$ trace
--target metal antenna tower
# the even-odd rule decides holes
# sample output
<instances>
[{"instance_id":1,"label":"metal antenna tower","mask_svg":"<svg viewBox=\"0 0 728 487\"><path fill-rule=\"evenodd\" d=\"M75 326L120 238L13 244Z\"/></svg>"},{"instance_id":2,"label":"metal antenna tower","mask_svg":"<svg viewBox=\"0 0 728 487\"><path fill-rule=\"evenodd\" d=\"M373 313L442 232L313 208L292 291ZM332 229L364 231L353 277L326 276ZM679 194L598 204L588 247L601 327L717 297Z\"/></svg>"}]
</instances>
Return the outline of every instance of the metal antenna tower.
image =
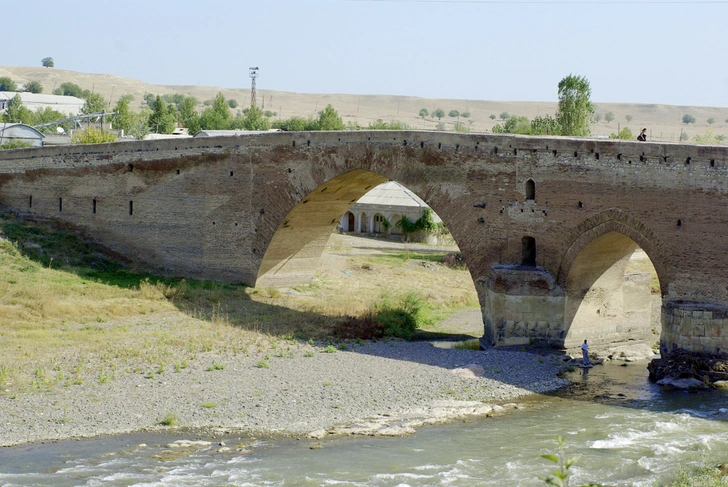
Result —
<instances>
[{"instance_id":1,"label":"metal antenna tower","mask_svg":"<svg viewBox=\"0 0 728 487\"><path fill-rule=\"evenodd\" d=\"M249 75L252 81L251 92L251 107L256 106L256 81L258 74L259 67L249 67Z\"/></svg>"}]
</instances>

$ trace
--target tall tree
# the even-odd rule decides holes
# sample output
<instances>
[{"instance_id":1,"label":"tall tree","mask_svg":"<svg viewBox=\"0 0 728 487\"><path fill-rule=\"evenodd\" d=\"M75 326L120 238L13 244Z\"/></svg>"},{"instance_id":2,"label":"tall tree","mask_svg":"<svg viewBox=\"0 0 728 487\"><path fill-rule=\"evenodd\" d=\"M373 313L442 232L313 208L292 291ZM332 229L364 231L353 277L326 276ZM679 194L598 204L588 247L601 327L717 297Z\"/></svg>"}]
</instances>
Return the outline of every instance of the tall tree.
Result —
<instances>
[{"instance_id":1,"label":"tall tree","mask_svg":"<svg viewBox=\"0 0 728 487\"><path fill-rule=\"evenodd\" d=\"M419 112L419 116L424 119L424 118L428 116L429 114L428 110L426 108L422 108Z\"/></svg>"},{"instance_id":2,"label":"tall tree","mask_svg":"<svg viewBox=\"0 0 728 487\"><path fill-rule=\"evenodd\" d=\"M28 82L25 86L25 90L28 92L33 93L42 93L43 89L42 85L37 81L33 80Z\"/></svg>"},{"instance_id":3,"label":"tall tree","mask_svg":"<svg viewBox=\"0 0 728 487\"><path fill-rule=\"evenodd\" d=\"M204 110L201 116L200 124L202 129L213 130L225 130L230 128L231 122L231 118L230 109L226 99L222 93L218 93L212 102L211 106Z\"/></svg>"},{"instance_id":4,"label":"tall tree","mask_svg":"<svg viewBox=\"0 0 728 487\"><path fill-rule=\"evenodd\" d=\"M337 130L344 130L345 126L341 117L335 109L329 104L319 113L318 124L318 130L330 131Z\"/></svg>"},{"instance_id":5,"label":"tall tree","mask_svg":"<svg viewBox=\"0 0 728 487\"><path fill-rule=\"evenodd\" d=\"M113 124L116 129L123 130L128 134L133 125L135 118L130 109L130 104L133 99L133 96L127 94L120 97L113 111L118 113L114 117Z\"/></svg>"},{"instance_id":6,"label":"tall tree","mask_svg":"<svg viewBox=\"0 0 728 487\"><path fill-rule=\"evenodd\" d=\"M17 91L17 85L11 78L7 77L0 77L0 91L4 91L13 92Z\"/></svg>"},{"instance_id":7,"label":"tall tree","mask_svg":"<svg viewBox=\"0 0 728 487\"><path fill-rule=\"evenodd\" d=\"M269 130L271 126L270 120L266 117L265 117L261 109L255 105L254 105L244 111L245 117L243 121L243 128L246 130L258 130L262 131Z\"/></svg>"},{"instance_id":8,"label":"tall tree","mask_svg":"<svg viewBox=\"0 0 728 487\"><path fill-rule=\"evenodd\" d=\"M54 61L52 57L46 57L41 60L41 62L43 67L50 68L54 67Z\"/></svg>"},{"instance_id":9,"label":"tall tree","mask_svg":"<svg viewBox=\"0 0 728 487\"><path fill-rule=\"evenodd\" d=\"M97 93L89 93L86 98L86 102L82 108L81 111L82 114L87 114L96 113L104 111L107 107L107 102L101 94Z\"/></svg>"},{"instance_id":10,"label":"tall tree","mask_svg":"<svg viewBox=\"0 0 728 487\"><path fill-rule=\"evenodd\" d=\"M16 94L9 102L4 114L2 116L4 122L29 124L27 125L33 124L33 114L30 110L23 106L23 103L20 95Z\"/></svg>"},{"instance_id":11,"label":"tall tree","mask_svg":"<svg viewBox=\"0 0 728 487\"><path fill-rule=\"evenodd\" d=\"M188 129L189 133L193 135L200 131L200 117L197 112L196 109L198 102L194 97L188 96L183 99L180 108L179 106L181 124Z\"/></svg>"},{"instance_id":12,"label":"tall tree","mask_svg":"<svg viewBox=\"0 0 728 487\"><path fill-rule=\"evenodd\" d=\"M161 97L157 96L155 102L153 110L148 119L147 124L151 131L158 133L165 134L172 133L176 127L176 119L174 115L170 114L168 106Z\"/></svg>"},{"instance_id":13,"label":"tall tree","mask_svg":"<svg viewBox=\"0 0 728 487\"><path fill-rule=\"evenodd\" d=\"M590 100L591 90L589 82L585 77L580 76L576 76L570 75L562 79L558 85L558 110L555 117L560 126L562 131L562 135L573 136L585 136L590 134L591 119L594 112L594 108Z\"/></svg>"}]
</instances>

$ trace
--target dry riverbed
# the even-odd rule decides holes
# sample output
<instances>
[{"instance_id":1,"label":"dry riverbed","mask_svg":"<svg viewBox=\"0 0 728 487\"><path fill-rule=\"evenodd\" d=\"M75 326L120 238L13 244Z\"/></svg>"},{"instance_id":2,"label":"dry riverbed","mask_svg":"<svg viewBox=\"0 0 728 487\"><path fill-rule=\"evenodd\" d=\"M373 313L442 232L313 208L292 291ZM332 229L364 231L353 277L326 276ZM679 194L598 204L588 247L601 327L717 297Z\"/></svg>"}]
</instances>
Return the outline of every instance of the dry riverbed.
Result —
<instances>
[{"instance_id":1,"label":"dry riverbed","mask_svg":"<svg viewBox=\"0 0 728 487\"><path fill-rule=\"evenodd\" d=\"M27 442L179 427L200 428L218 428L232 432L320 437L329 434L393 435L411 433L415 427L472 415L496 414L520 397L561 387L567 382L555 376L563 366L561 357L495 349L479 351L438 348L427 342L407 342L396 340L330 345L291 339L273 341L264 349L235 353L198 353L192 361L187 354L168 358L168 363L183 364L165 369L134 366L127 360L114 365L104 361L107 380L87 380L56 385L51 390L0 394L0 445L5 446ZM172 312L142 319L158 319L171 327L176 320L190 319L181 313ZM93 359L84 368L94 371Z\"/></svg>"}]
</instances>

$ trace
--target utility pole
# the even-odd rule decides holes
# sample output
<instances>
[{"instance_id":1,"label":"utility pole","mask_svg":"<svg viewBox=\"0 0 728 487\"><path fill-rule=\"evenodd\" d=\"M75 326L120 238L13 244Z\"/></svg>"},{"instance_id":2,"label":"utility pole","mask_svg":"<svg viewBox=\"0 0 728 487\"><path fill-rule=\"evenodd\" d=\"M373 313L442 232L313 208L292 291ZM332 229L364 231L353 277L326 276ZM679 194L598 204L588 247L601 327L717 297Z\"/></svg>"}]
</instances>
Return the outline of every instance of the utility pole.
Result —
<instances>
[{"instance_id":1,"label":"utility pole","mask_svg":"<svg viewBox=\"0 0 728 487\"><path fill-rule=\"evenodd\" d=\"M256 81L258 74L259 67L249 67L249 75L252 81L251 90L251 108L256 106Z\"/></svg>"}]
</instances>

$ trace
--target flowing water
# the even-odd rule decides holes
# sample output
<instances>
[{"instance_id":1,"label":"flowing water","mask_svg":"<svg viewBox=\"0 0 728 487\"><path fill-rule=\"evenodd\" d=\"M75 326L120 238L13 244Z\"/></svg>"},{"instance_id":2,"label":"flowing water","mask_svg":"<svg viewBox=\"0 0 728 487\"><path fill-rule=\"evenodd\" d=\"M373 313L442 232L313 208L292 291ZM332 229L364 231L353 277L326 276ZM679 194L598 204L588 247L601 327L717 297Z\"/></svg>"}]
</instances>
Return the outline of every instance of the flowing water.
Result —
<instances>
[{"instance_id":1,"label":"flowing water","mask_svg":"<svg viewBox=\"0 0 728 487\"><path fill-rule=\"evenodd\" d=\"M597 482L612 486L655 486L675 475L678 468L728 463L728 394L718 391L662 393L647 381L646 362L622 367L612 364L595 367L585 375L581 370L572 374L573 386L552 396L533 396L525 402L526 407L503 416L424 428L406 438L337 438L322 440L260 440L223 438L232 451L220 452L219 437L212 446L170 450L165 444L181 439L193 439L189 435L137 434L0 449L0 486L325 486L545 486L541 479L555 468L540 455L559 452L554 437L564 436L566 456L583 455L573 470L573 485ZM238 451L242 441L246 451Z\"/></svg>"}]
</instances>

